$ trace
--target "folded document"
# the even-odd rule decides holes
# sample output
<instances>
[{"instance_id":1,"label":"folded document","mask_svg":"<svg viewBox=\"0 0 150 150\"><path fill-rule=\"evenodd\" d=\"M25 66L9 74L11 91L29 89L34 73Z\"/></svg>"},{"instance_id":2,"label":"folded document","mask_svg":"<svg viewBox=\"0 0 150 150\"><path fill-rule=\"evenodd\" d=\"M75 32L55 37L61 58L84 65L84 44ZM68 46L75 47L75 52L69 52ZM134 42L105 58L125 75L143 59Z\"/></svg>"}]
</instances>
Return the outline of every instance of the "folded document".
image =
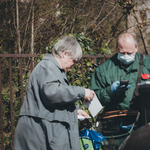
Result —
<instances>
[{"instance_id":1,"label":"folded document","mask_svg":"<svg viewBox=\"0 0 150 150\"><path fill-rule=\"evenodd\" d=\"M93 118L101 111L103 107L100 102L96 95L95 93L95 95L91 102L85 103L88 109L93 117Z\"/></svg>"}]
</instances>

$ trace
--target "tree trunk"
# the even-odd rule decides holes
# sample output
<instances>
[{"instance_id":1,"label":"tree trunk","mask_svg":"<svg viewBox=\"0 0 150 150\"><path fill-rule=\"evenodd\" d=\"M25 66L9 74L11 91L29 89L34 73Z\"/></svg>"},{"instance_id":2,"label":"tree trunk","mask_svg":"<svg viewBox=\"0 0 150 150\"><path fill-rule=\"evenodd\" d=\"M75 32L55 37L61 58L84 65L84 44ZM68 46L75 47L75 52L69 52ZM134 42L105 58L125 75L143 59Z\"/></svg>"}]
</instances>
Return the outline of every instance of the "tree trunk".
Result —
<instances>
[{"instance_id":1,"label":"tree trunk","mask_svg":"<svg viewBox=\"0 0 150 150\"><path fill-rule=\"evenodd\" d=\"M126 24L126 32L133 34L135 37L136 33L136 25L135 27L136 21L133 15L129 14L127 14L126 17L127 17L126 20L127 21Z\"/></svg>"},{"instance_id":2,"label":"tree trunk","mask_svg":"<svg viewBox=\"0 0 150 150\"><path fill-rule=\"evenodd\" d=\"M145 52L148 56L149 52L149 46L148 41L150 38L150 34L149 36L150 31L149 26L150 28L150 24L148 24L148 20L149 22L150 20L150 10L149 12L150 6L150 1L148 0L135 0L136 3L140 3L141 4L136 6L138 7L134 8L134 15L136 20L138 24L139 32L140 30L141 37L143 44ZM143 26L143 21L140 15L140 11L145 12L146 12L145 15L146 13L146 18L143 19L146 19L144 23L144 25ZM146 22L147 22L146 25L145 22Z\"/></svg>"},{"instance_id":3,"label":"tree trunk","mask_svg":"<svg viewBox=\"0 0 150 150\"><path fill-rule=\"evenodd\" d=\"M34 52L34 5L32 8L32 17L31 30L31 54L35 53Z\"/></svg>"},{"instance_id":4,"label":"tree trunk","mask_svg":"<svg viewBox=\"0 0 150 150\"><path fill-rule=\"evenodd\" d=\"M19 54L21 54L21 45L20 40L21 42L20 37L20 33L19 20L19 11L18 0L16 0L16 16L17 28L16 27L17 33L17 43L19 51Z\"/></svg>"},{"instance_id":5,"label":"tree trunk","mask_svg":"<svg viewBox=\"0 0 150 150\"><path fill-rule=\"evenodd\" d=\"M33 6L32 9L32 17L31 30L31 54L34 54L34 5L31 6ZM34 57L31 58L33 62L33 68L34 66Z\"/></svg>"},{"instance_id":6,"label":"tree trunk","mask_svg":"<svg viewBox=\"0 0 150 150\"><path fill-rule=\"evenodd\" d=\"M142 21L139 11L135 10L134 13L136 21L137 21L139 30L141 35L141 39L142 39L145 52L146 55L149 55L148 48L149 50L148 40L147 39L146 32L144 30L142 23Z\"/></svg>"}]
</instances>

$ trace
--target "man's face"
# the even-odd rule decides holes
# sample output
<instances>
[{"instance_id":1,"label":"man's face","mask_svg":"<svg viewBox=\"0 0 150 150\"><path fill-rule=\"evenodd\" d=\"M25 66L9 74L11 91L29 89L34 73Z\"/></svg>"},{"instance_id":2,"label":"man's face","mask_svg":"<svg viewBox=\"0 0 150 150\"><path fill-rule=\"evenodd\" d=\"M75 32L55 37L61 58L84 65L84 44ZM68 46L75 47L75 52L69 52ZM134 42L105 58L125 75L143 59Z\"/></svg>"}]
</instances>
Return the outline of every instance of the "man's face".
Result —
<instances>
[{"instance_id":1,"label":"man's face","mask_svg":"<svg viewBox=\"0 0 150 150\"><path fill-rule=\"evenodd\" d=\"M135 54L137 52L138 48L138 45L136 48L135 45L133 37L127 37L129 38L124 39L126 38L121 38L118 42L118 46L116 50L117 50L117 52L122 54L127 55Z\"/></svg>"}]
</instances>

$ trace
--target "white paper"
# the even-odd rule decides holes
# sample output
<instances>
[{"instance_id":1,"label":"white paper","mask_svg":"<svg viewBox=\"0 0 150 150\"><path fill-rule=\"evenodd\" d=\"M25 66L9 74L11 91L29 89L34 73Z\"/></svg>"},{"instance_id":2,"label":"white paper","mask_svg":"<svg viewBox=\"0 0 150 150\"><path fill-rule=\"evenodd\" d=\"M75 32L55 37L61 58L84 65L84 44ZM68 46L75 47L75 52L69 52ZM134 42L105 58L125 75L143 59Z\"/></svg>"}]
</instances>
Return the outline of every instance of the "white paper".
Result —
<instances>
[{"instance_id":1,"label":"white paper","mask_svg":"<svg viewBox=\"0 0 150 150\"><path fill-rule=\"evenodd\" d=\"M85 103L88 109L93 117L93 118L101 111L103 107L100 102L96 95L95 93L95 95L91 102Z\"/></svg>"},{"instance_id":2,"label":"white paper","mask_svg":"<svg viewBox=\"0 0 150 150\"><path fill-rule=\"evenodd\" d=\"M85 117L81 115L77 115L77 116L80 121L91 118L90 116L85 118Z\"/></svg>"}]
</instances>

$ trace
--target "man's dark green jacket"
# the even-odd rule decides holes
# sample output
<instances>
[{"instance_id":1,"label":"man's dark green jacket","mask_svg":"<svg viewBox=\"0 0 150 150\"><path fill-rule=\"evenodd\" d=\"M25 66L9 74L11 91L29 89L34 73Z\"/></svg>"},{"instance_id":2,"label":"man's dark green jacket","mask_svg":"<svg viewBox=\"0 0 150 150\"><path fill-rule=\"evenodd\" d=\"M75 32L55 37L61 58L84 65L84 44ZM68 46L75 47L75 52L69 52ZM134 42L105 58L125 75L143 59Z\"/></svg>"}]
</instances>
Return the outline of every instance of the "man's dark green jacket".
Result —
<instances>
[{"instance_id":1,"label":"man's dark green jacket","mask_svg":"<svg viewBox=\"0 0 150 150\"><path fill-rule=\"evenodd\" d=\"M121 110L130 109L130 102L132 98L134 90L136 86L136 83L138 74L139 66L139 62L140 54L138 53L136 53L135 60L132 64L128 66L124 66L117 58L117 52L116 54L102 64L97 67L92 75L91 84L89 88L95 91L95 92L103 106L105 106L105 110ZM131 88L124 93L117 95L113 94L111 90L111 86L113 82L117 81L121 81L119 80L129 80L129 85L131 85ZM150 74L150 57L144 56L144 60L141 74L147 73L145 74ZM141 82L148 81L150 81L150 79L145 80L141 79Z\"/></svg>"}]
</instances>

